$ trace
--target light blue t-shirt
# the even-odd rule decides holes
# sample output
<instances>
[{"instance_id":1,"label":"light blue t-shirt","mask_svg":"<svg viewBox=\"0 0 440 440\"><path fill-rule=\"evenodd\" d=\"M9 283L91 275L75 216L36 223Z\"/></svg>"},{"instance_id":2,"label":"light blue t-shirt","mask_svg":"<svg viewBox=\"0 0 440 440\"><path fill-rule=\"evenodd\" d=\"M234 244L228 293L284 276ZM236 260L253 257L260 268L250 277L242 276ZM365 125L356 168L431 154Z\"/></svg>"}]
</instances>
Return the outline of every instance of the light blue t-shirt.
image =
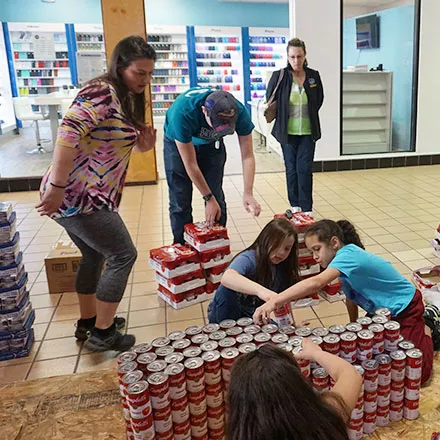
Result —
<instances>
[{"instance_id":1,"label":"light blue t-shirt","mask_svg":"<svg viewBox=\"0 0 440 440\"><path fill-rule=\"evenodd\" d=\"M194 145L201 145L215 142L223 137L213 130L208 124L202 110L202 106L204 106L207 96L216 91L215 89L197 87L190 89L178 97L167 111L164 129L164 133L165 137L172 141L178 141L184 143L188 143L192 141ZM236 123L236 133L240 136L246 136L252 133L254 125L248 112L242 103L236 100L238 111Z\"/></svg>"},{"instance_id":2,"label":"light blue t-shirt","mask_svg":"<svg viewBox=\"0 0 440 440\"><path fill-rule=\"evenodd\" d=\"M389 309L393 317L404 311L414 297L415 291L415 287L393 267L391 263L380 257L366 251L353 244L349 244L338 250L336 255L328 267L336 269L341 273L340 278L345 295L359 306L371 314L374 314L376 309L384 307Z\"/></svg>"}]
</instances>

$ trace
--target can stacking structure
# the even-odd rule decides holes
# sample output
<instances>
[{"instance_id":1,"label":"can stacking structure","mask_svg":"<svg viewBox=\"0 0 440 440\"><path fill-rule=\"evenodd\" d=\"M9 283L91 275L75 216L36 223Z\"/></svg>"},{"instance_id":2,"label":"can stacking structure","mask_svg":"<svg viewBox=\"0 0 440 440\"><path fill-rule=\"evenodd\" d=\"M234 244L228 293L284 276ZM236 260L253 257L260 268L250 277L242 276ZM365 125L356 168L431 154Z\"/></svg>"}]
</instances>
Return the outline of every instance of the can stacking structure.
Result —
<instances>
[{"instance_id":1,"label":"can stacking structure","mask_svg":"<svg viewBox=\"0 0 440 440\"><path fill-rule=\"evenodd\" d=\"M156 271L156 279L158 283L158 295L172 307L178 309L210 299L220 283L221 277L231 260L230 242L226 228L218 225L209 228L204 222L185 225L185 238L187 245L183 246L178 244L150 250L150 264Z\"/></svg>"},{"instance_id":2,"label":"can stacking structure","mask_svg":"<svg viewBox=\"0 0 440 440\"><path fill-rule=\"evenodd\" d=\"M34 335L32 327L35 316L29 298L29 293L26 288L27 278L23 262L23 255L20 251L20 236L16 229L16 214L13 210L11 203L0 203L0 361L23 357L28 355L34 341Z\"/></svg>"},{"instance_id":3,"label":"can stacking structure","mask_svg":"<svg viewBox=\"0 0 440 440\"><path fill-rule=\"evenodd\" d=\"M250 318L223 321L219 324L209 324L203 327L193 326L183 331L174 331L166 337L157 338L150 343L141 344L120 355L117 368L128 439L220 440L224 438L227 394L233 364L239 356L257 349L263 344L274 344L287 351L294 353L301 350L303 338L309 337L325 351L341 357L354 365L364 378L363 385L356 407L352 413L347 433L351 440L360 438L375 431L376 426L383 426L403 418L410 420L417 419L420 393L422 354L412 343L401 339L399 323L391 320L387 309L379 309L373 318L363 317L355 323L310 329L306 327L281 326L269 324L263 326L255 325ZM298 366L318 392L329 391L335 382L319 364L305 360L298 360Z\"/></svg>"}]
</instances>

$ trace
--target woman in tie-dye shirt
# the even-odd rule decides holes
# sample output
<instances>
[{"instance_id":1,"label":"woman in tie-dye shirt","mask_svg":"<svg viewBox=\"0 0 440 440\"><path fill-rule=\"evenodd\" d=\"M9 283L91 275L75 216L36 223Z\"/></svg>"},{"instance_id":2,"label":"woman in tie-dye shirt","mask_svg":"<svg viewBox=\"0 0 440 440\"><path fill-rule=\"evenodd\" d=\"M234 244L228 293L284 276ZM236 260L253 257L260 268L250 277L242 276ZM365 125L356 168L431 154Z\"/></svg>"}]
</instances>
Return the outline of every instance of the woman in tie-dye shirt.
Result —
<instances>
[{"instance_id":1,"label":"woman in tie-dye shirt","mask_svg":"<svg viewBox=\"0 0 440 440\"><path fill-rule=\"evenodd\" d=\"M137 256L137 252L118 211L130 156L133 149L143 152L154 148L157 132L151 127L145 125L145 89L151 81L156 55L154 50L142 37L134 36L121 40L114 49L108 74L87 83L78 94L63 120L59 130L52 164L44 176L41 187L41 202L37 207L40 214L50 216L62 226L83 254L78 272L76 283L81 315L74 335L80 340L87 340L86 345L93 350L128 350L135 342L135 336L123 335L119 330L125 326L125 320L114 315L125 290L130 272ZM104 260L106 264L103 272Z\"/></svg>"}]
</instances>

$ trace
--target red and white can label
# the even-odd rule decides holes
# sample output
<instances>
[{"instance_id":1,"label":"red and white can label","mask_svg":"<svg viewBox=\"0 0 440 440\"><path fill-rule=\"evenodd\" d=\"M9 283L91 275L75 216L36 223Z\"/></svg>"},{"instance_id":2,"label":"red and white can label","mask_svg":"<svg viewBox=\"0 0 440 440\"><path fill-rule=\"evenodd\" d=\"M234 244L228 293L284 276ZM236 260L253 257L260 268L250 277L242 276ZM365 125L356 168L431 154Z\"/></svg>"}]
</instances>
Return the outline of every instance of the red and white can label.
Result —
<instances>
[{"instance_id":1,"label":"red and white can label","mask_svg":"<svg viewBox=\"0 0 440 440\"><path fill-rule=\"evenodd\" d=\"M172 414L171 409L171 405L169 406L158 410L154 410L153 413L154 424L156 433L168 433L173 427Z\"/></svg>"},{"instance_id":2,"label":"red and white can label","mask_svg":"<svg viewBox=\"0 0 440 440\"><path fill-rule=\"evenodd\" d=\"M224 416L225 410L224 405L221 405L217 407L208 407L207 413L208 421L208 426L209 430L219 430L223 428L224 426L224 422L225 418Z\"/></svg>"},{"instance_id":3,"label":"red and white can label","mask_svg":"<svg viewBox=\"0 0 440 440\"><path fill-rule=\"evenodd\" d=\"M171 400L172 418L174 423L180 424L184 422L189 419L189 403L186 395L178 400Z\"/></svg>"},{"instance_id":4,"label":"red and white can label","mask_svg":"<svg viewBox=\"0 0 440 440\"><path fill-rule=\"evenodd\" d=\"M188 395L190 414L194 416L198 416L202 414L206 413L207 408L206 395L204 388L201 392L195 393L189 393Z\"/></svg>"},{"instance_id":5,"label":"red and white can label","mask_svg":"<svg viewBox=\"0 0 440 440\"><path fill-rule=\"evenodd\" d=\"M359 419L354 419L350 420L350 421L347 432L348 436L350 440L360 440L363 436L363 417Z\"/></svg>"},{"instance_id":6,"label":"red and white can label","mask_svg":"<svg viewBox=\"0 0 440 440\"><path fill-rule=\"evenodd\" d=\"M206 388L206 399L208 407L217 407L223 404L223 388L221 383L217 383L219 384L211 385L207 385Z\"/></svg>"},{"instance_id":7,"label":"red and white can label","mask_svg":"<svg viewBox=\"0 0 440 440\"><path fill-rule=\"evenodd\" d=\"M386 426L390 423L389 416L389 406L378 406L377 408L377 412L376 425L380 427L382 427Z\"/></svg>"},{"instance_id":8,"label":"red and white can label","mask_svg":"<svg viewBox=\"0 0 440 440\"><path fill-rule=\"evenodd\" d=\"M130 415L132 419L143 419L151 414L150 390L147 381L141 381L136 383L129 385L126 390L127 400L129 407L130 411Z\"/></svg>"},{"instance_id":9,"label":"red and white can label","mask_svg":"<svg viewBox=\"0 0 440 440\"><path fill-rule=\"evenodd\" d=\"M208 432L208 424L206 411L205 413L198 415L193 415L190 417L191 425L191 430L192 438L206 436Z\"/></svg>"},{"instance_id":10,"label":"red and white can label","mask_svg":"<svg viewBox=\"0 0 440 440\"><path fill-rule=\"evenodd\" d=\"M365 412L364 415L364 419L363 430L364 434L371 434L375 432L376 428L376 420L377 414L376 416L376 411L372 412Z\"/></svg>"},{"instance_id":11,"label":"red and white can label","mask_svg":"<svg viewBox=\"0 0 440 440\"><path fill-rule=\"evenodd\" d=\"M383 386L379 386L377 392L377 402L378 406L382 407L389 406L390 402L391 390L391 384Z\"/></svg>"},{"instance_id":12,"label":"red and white can label","mask_svg":"<svg viewBox=\"0 0 440 440\"><path fill-rule=\"evenodd\" d=\"M196 393L204 389L205 385L205 380L204 363L203 358L198 357L187 359L184 364L186 371L186 383L188 392L192 393Z\"/></svg>"},{"instance_id":13,"label":"red and white can label","mask_svg":"<svg viewBox=\"0 0 440 440\"><path fill-rule=\"evenodd\" d=\"M391 391L390 398L391 402L395 402L398 403L403 401L404 395L404 391L405 383L406 382L403 381L399 382L392 382L391 385Z\"/></svg>"},{"instance_id":14,"label":"red and white can label","mask_svg":"<svg viewBox=\"0 0 440 440\"><path fill-rule=\"evenodd\" d=\"M136 420L137 419L132 420L131 424L135 440L151 440L155 439L155 432L152 413L150 415L142 419Z\"/></svg>"},{"instance_id":15,"label":"red and white can label","mask_svg":"<svg viewBox=\"0 0 440 440\"><path fill-rule=\"evenodd\" d=\"M351 417L352 420L356 420L363 419L364 410L363 403L360 408L356 407L352 410Z\"/></svg>"},{"instance_id":16,"label":"red and white can label","mask_svg":"<svg viewBox=\"0 0 440 440\"><path fill-rule=\"evenodd\" d=\"M405 399L403 411L403 417L408 420L414 420L418 418L419 414L419 400L417 399L413 400Z\"/></svg>"},{"instance_id":17,"label":"red and white can label","mask_svg":"<svg viewBox=\"0 0 440 440\"><path fill-rule=\"evenodd\" d=\"M376 380L369 380L365 379L364 382L364 389L367 393L368 392L376 391L378 387L378 378L374 379Z\"/></svg>"},{"instance_id":18,"label":"red and white can label","mask_svg":"<svg viewBox=\"0 0 440 440\"><path fill-rule=\"evenodd\" d=\"M180 363L169 365L165 371L165 374L168 374L169 378L169 388L170 398L176 400L181 398L186 395L186 378L184 365Z\"/></svg>"},{"instance_id":19,"label":"red and white can label","mask_svg":"<svg viewBox=\"0 0 440 440\"><path fill-rule=\"evenodd\" d=\"M150 387L151 401L153 409L161 409L170 405L169 384L169 379L167 375L161 372L159 373L155 373L151 375L147 379Z\"/></svg>"},{"instance_id":20,"label":"red and white can label","mask_svg":"<svg viewBox=\"0 0 440 440\"><path fill-rule=\"evenodd\" d=\"M207 385L213 385L217 384L221 382L221 359L220 352L216 351L212 351L210 352L206 352L202 354L202 358L204 362L205 381Z\"/></svg>"},{"instance_id":21,"label":"red and white can label","mask_svg":"<svg viewBox=\"0 0 440 440\"><path fill-rule=\"evenodd\" d=\"M174 423L173 430L174 428L174 440L191 440L191 426L189 418L187 420L181 423Z\"/></svg>"}]
</instances>

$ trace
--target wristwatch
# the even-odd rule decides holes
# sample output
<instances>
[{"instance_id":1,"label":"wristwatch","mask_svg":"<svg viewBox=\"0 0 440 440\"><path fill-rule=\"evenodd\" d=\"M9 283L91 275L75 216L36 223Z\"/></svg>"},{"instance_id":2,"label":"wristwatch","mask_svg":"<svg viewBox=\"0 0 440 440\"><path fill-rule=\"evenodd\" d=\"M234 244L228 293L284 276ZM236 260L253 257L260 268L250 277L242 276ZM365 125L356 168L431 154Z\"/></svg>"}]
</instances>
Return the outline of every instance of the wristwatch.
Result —
<instances>
[{"instance_id":1,"label":"wristwatch","mask_svg":"<svg viewBox=\"0 0 440 440\"><path fill-rule=\"evenodd\" d=\"M203 195L203 200L206 202L210 200L210 199L214 197L212 193L207 193L209 194Z\"/></svg>"}]
</instances>

